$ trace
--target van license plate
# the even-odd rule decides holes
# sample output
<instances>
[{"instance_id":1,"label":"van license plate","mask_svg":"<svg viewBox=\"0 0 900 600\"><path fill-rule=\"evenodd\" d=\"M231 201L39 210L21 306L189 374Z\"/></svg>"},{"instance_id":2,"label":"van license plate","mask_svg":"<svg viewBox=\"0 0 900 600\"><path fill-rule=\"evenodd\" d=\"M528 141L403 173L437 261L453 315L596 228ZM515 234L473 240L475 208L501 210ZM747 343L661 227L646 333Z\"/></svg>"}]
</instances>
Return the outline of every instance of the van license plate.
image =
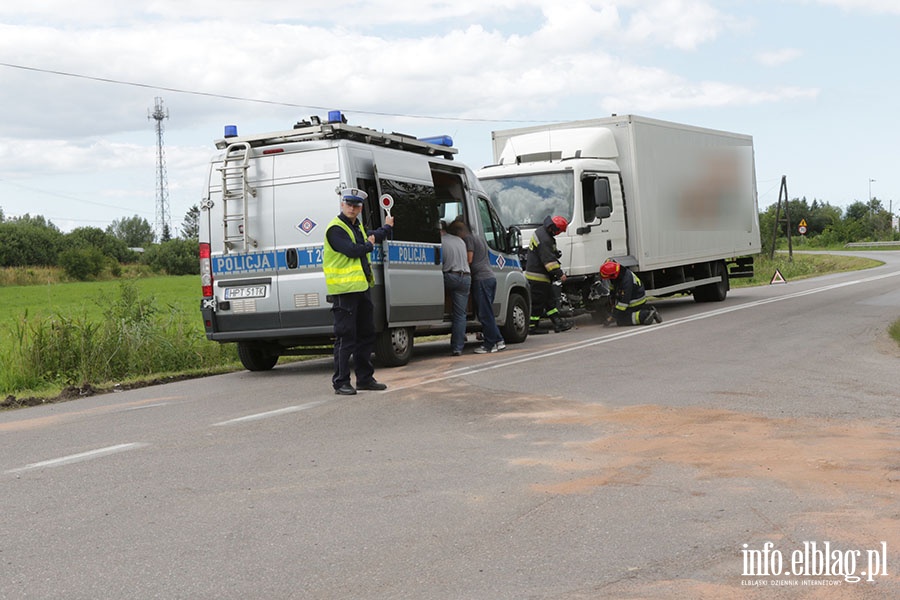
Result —
<instances>
[{"instance_id":1,"label":"van license plate","mask_svg":"<svg viewBox=\"0 0 900 600\"><path fill-rule=\"evenodd\" d=\"M257 298L262 298L266 296L266 286L251 286L247 287L224 288L224 299L230 299Z\"/></svg>"}]
</instances>

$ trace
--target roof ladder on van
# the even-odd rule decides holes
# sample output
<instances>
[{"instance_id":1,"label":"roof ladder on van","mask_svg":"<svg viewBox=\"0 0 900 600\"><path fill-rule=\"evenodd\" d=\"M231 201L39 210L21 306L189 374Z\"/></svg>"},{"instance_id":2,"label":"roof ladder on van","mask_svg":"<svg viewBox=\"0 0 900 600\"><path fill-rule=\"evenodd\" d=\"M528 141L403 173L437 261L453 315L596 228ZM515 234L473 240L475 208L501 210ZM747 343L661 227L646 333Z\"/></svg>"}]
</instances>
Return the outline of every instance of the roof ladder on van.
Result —
<instances>
[{"instance_id":1,"label":"roof ladder on van","mask_svg":"<svg viewBox=\"0 0 900 600\"><path fill-rule=\"evenodd\" d=\"M239 249L246 252L250 246L256 247L258 242L247 234L247 218L249 197L256 197L256 190L248 184L248 170L251 153L251 145L246 142L237 142L227 147L223 164L219 169L222 176L223 222L224 230L224 243L226 251L230 250Z\"/></svg>"}]
</instances>

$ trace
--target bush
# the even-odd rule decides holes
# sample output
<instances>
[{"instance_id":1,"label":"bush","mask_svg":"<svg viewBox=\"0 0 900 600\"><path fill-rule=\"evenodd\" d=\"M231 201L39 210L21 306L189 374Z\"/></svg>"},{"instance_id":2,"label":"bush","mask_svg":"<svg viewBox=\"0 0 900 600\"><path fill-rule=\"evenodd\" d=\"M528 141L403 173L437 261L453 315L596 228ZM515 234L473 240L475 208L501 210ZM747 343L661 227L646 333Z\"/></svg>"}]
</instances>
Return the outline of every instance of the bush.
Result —
<instances>
[{"instance_id":1,"label":"bush","mask_svg":"<svg viewBox=\"0 0 900 600\"><path fill-rule=\"evenodd\" d=\"M152 268L170 275L199 275L199 263L197 242L193 240L174 239L149 247L145 252L142 260Z\"/></svg>"},{"instance_id":2,"label":"bush","mask_svg":"<svg viewBox=\"0 0 900 600\"><path fill-rule=\"evenodd\" d=\"M136 259L135 253L128 248L125 242L98 228L92 227L80 227L66 235L65 242L69 247L76 248L93 247L98 249L105 255L110 257L119 262L126 262Z\"/></svg>"},{"instance_id":3,"label":"bush","mask_svg":"<svg viewBox=\"0 0 900 600\"><path fill-rule=\"evenodd\" d=\"M63 235L59 231L49 227L42 227L29 222L12 221L0 223L0 267L45 266L57 265L57 256L62 244Z\"/></svg>"},{"instance_id":4,"label":"bush","mask_svg":"<svg viewBox=\"0 0 900 600\"><path fill-rule=\"evenodd\" d=\"M65 273L70 277L77 280L82 281L95 278L102 272L107 262L107 258L100 249L92 246L85 246L83 247L71 248L60 253L59 258L59 262Z\"/></svg>"}]
</instances>

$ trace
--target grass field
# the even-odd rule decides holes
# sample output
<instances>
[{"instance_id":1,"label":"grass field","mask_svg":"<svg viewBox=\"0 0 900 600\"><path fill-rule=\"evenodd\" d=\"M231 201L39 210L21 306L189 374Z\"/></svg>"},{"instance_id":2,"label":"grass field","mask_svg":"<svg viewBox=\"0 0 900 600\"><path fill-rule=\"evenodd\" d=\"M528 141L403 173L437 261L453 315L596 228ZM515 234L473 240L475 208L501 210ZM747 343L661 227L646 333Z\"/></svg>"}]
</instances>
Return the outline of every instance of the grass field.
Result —
<instances>
[{"instance_id":1,"label":"grass field","mask_svg":"<svg viewBox=\"0 0 900 600\"><path fill-rule=\"evenodd\" d=\"M0 286L0 302L4 309L0 314L0 328L17 321L23 316L33 319L59 314L74 317L84 316L93 319L102 319L109 301L118 294L121 284L120 280L93 282L53 283L38 285ZM199 276L190 275L177 277L161 276L131 279L140 295L148 300L158 309L171 311L186 315L192 312L199 329L201 324L199 308L200 289Z\"/></svg>"},{"instance_id":2,"label":"grass field","mask_svg":"<svg viewBox=\"0 0 900 600\"><path fill-rule=\"evenodd\" d=\"M0 287L0 300L5 308L0 317L0 399L8 395L53 396L66 387L89 385L99 387L176 375L213 373L239 368L235 347L208 341L205 336L199 309L200 288L198 276L157 276L94 282L51 283Z\"/></svg>"}]
</instances>

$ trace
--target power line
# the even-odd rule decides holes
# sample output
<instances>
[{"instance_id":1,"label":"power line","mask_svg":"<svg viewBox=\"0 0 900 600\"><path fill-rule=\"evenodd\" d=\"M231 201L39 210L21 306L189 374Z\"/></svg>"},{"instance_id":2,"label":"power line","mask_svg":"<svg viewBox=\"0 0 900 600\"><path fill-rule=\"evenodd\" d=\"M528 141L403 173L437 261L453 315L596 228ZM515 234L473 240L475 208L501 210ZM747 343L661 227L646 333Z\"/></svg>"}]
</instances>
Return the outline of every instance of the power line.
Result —
<instances>
[{"instance_id":1,"label":"power line","mask_svg":"<svg viewBox=\"0 0 900 600\"><path fill-rule=\"evenodd\" d=\"M87 200L70 195L16 183L7 179L0 178L0 182L22 189L34 192L88 204L109 208L128 211L132 211L136 213L140 212L148 214L148 212L130 207L126 207ZM74 221L79 219L70 219Z\"/></svg>"},{"instance_id":2,"label":"power line","mask_svg":"<svg viewBox=\"0 0 900 600\"><path fill-rule=\"evenodd\" d=\"M326 107L307 104L301 104L270 100L191 90L87 75L56 70L0 62L0 66L27 71L56 75L106 83L166 91L177 93L222 99L298 108L303 108L324 111L334 107ZM350 112L369 115L419 119L467 122L498 123L550 123L556 121L540 120L521 120L431 116L350 109L346 109Z\"/></svg>"}]
</instances>

